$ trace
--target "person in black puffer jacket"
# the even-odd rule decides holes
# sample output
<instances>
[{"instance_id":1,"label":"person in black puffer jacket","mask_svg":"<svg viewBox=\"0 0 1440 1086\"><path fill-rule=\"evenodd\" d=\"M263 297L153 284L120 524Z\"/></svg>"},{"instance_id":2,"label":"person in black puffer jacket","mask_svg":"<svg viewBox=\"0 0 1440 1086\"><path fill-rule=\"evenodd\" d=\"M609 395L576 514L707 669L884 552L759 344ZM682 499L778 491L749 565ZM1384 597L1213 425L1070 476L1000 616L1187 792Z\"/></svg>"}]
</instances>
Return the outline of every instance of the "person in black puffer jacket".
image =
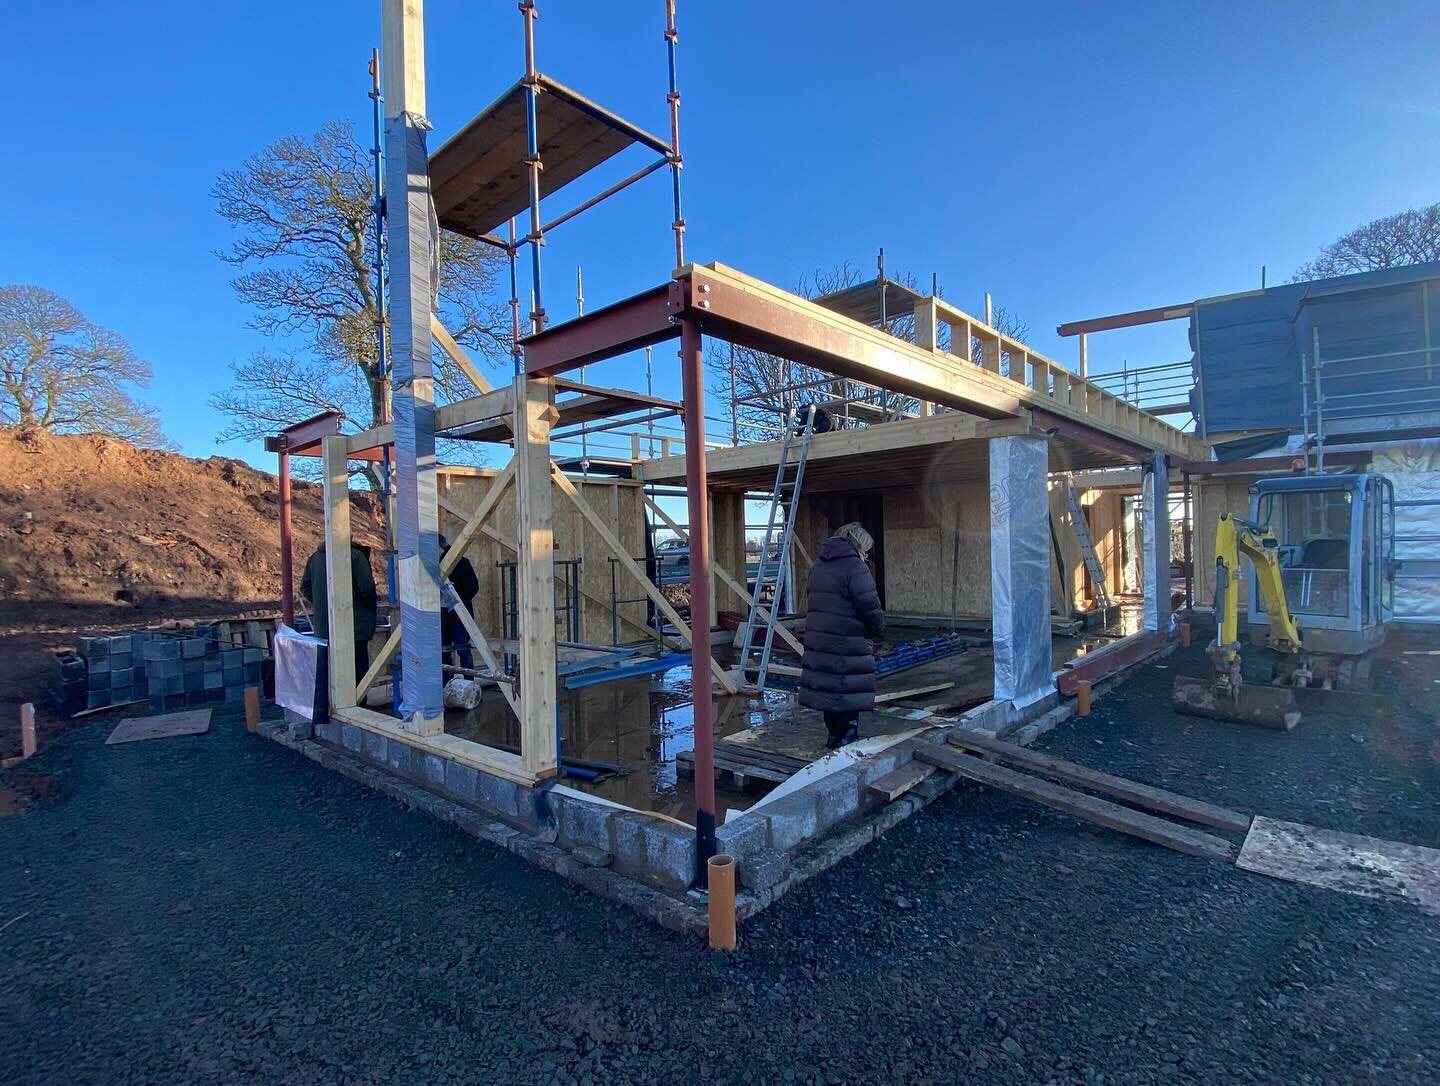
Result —
<instances>
[{"instance_id":1,"label":"person in black puffer jacket","mask_svg":"<svg viewBox=\"0 0 1440 1086\"><path fill-rule=\"evenodd\" d=\"M883 635L884 617L875 581L865 561L874 541L859 523L848 523L821 544L807 582L807 612L799 696L800 705L823 712L829 735L826 746L833 749L858 739L858 712L873 708L876 684L872 639Z\"/></svg>"}]
</instances>

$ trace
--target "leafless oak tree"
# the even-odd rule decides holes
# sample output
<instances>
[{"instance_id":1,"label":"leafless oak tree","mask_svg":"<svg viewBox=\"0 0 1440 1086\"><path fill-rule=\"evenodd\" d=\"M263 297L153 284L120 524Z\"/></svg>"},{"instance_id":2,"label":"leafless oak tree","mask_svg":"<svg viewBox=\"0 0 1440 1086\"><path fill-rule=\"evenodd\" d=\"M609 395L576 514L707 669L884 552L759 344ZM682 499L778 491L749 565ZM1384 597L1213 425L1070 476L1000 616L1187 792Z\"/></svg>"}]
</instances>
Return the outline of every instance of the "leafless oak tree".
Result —
<instances>
[{"instance_id":1,"label":"leafless oak tree","mask_svg":"<svg viewBox=\"0 0 1440 1086\"><path fill-rule=\"evenodd\" d=\"M1350 231L1324 247L1316 258L1297 269L1292 281L1301 282L1379 269L1440 260L1440 202L1426 207L1410 209L1378 219Z\"/></svg>"},{"instance_id":2,"label":"leafless oak tree","mask_svg":"<svg viewBox=\"0 0 1440 1086\"><path fill-rule=\"evenodd\" d=\"M233 366L234 382L211 402L233 419L218 439L257 438L326 409L343 412L351 429L372 427L383 414L384 384L378 371L373 161L348 122L334 121L309 137L285 136L249 158L240 168L221 173L212 190L218 212L241 234L235 243L217 256L243 271L231 282L239 298L254 308L253 328L280 341L277 350L264 350ZM441 231L438 303L446 324L456 339L482 358L494 361L509 357L509 314L497 290L504 257L473 240ZM437 351L436 385L442 400L470 394L467 380Z\"/></svg>"},{"instance_id":3,"label":"leafless oak tree","mask_svg":"<svg viewBox=\"0 0 1440 1086\"><path fill-rule=\"evenodd\" d=\"M34 285L0 286L0 422L23 427L37 427L61 433L95 433L111 435L144 447L174 448L161 431L155 408L133 398L129 390L149 384L151 369L119 334L88 321L72 304L51 291Z\"/></svg>"}]
</instances>

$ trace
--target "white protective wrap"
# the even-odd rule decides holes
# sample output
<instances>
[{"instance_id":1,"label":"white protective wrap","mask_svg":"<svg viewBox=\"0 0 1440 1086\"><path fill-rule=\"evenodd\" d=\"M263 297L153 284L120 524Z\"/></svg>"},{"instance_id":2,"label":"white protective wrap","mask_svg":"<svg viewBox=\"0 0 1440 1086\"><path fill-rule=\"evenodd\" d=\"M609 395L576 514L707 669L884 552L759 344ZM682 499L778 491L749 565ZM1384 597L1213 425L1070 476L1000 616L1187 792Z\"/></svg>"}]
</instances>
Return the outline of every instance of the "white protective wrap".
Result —
<instances>
[{"instance_id":1,"label":"white protective wrap","mask_svg":"<svg viewBox=\"0 0 1440 1086\"><path fill-rule=\"evenodd\" d=\"M1049 502L1047 489L1048 449L1045 438L1016 436L990 439L991 555L995 698L1009 700L1022 709L1053 691L1050 616Z\"/></svg>"}]
</instances>

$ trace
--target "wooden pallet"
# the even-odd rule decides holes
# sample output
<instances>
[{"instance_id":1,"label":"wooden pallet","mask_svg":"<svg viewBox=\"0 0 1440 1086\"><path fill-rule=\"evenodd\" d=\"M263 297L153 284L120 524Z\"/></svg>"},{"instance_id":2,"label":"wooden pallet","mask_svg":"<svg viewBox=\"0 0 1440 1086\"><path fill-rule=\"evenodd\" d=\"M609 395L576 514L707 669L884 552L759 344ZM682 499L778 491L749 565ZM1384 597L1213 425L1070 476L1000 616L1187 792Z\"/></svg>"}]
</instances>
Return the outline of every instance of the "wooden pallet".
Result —
<instances>
[{"instance_id":1,"label":"wooden pallet","mask_svg":"<svg viewBox=\"0 0 1440 1086\"><path fill-rule=\"evenodd\" d=\"M804 759L754 748L747 744L730 743L723 740L715 745L714 766L717 780L731 784L736 790L743 791L755 785L774 785L782 782L811 763ZM685 751L676 755L677 771L683 776L694 779L694 751Z\"/></svg>"},{"instance_id":2,"label":"wooden pallet","mask_svg":"<svg viewBox=\"0 0 1440 1086\"><path fill-rule=\"evenodd\" d=\"M915 754L916 758L970 780L1027 798L1105 827L1191 855L1234 864L1239 847L1228 840L1033 775L1005 767L954 747L918 744ZM1164 796L1172 808L1180 805L1172 801L1186 800L1194 810L1208 805L1092 771L1084 772L1128 785L1129 801L1152 807L1158 796ZM1053 758L1053 766L1043 771L1055 775L1057 766L1063 766L1072 772L1086 768ZM1084 786L1101 791L1101 784L1093 779ZM964 743L969 737L958 737Z\"/></svg>"}]
</instances>

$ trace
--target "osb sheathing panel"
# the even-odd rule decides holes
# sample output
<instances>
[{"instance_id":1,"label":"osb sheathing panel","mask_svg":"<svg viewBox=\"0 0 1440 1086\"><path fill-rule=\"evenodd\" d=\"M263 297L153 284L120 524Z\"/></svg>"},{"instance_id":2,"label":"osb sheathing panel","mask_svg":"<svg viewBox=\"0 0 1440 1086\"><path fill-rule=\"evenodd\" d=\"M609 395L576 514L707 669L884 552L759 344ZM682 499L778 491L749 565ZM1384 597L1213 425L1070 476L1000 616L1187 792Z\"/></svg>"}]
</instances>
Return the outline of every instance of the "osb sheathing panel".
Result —
<instances>
[{"instance_id":1,"label":"osb sheathing panel","mask_svg":"<svg viewBox=\"0 0 1440 1086\"><path fill-rule=\"evenodd\" d=\"M897 613L941 616L989 614L991 610L990 577L990 517L988 484L980 481L960 482L931 482L918 487L888 491L884 498L885 592L886 608Z\"/></svg>"},{"instance_id":2,"label":"osb sheathing panel","mask_svg":"<svg viewBox=\"0 0 1440 1086\"><path fill-rule=\"evenodd\" d=\"M712 560L740 583L744 583L746 562L743 493L736 491L714 491L711 496L710 517L712 548ZM716 609L744 614L748 612L747 604L719 578L714 578L714 597Z\"/></svg>"},{"instance_id":3,"label":"osb sheathing panel","mask_svg":"<svg viewBox=\"0 0 1440 1086\"><path fill-rule=\"evenodd\" d=\"M612 639L610 550L558 489L553 496L553 525L556 562L580 557L580 624L577 640L607 645ZM584 481L574 478L575 485L625 546L628 554L640 561L644 555L643 504L639 487L610 481ZM465 552L474 567L481 587L475 601L475 618L482 631L498 637L501 633L501 570L496 563L514 560L514 552L481 531ZM440 472L438 486L440 495L462 509L474 509L492 484L492 475ZM515 489L512 484L485 522L511 541L516 537ZM617 584L620 598L632 599L643 594L626 572L619 570ZM643 602L620 605L620 614L631 622L644 624L646 608ZM464 521L441 509L441 532L451 538L457 535ZM634 640L642 634L621 623L621 641ZM565 599L565 588L559 583L565 572L557 566L557 600ZM564 639L567 633L563 616L557 615L557 636Z\"/></svg>"}]
</instances>

